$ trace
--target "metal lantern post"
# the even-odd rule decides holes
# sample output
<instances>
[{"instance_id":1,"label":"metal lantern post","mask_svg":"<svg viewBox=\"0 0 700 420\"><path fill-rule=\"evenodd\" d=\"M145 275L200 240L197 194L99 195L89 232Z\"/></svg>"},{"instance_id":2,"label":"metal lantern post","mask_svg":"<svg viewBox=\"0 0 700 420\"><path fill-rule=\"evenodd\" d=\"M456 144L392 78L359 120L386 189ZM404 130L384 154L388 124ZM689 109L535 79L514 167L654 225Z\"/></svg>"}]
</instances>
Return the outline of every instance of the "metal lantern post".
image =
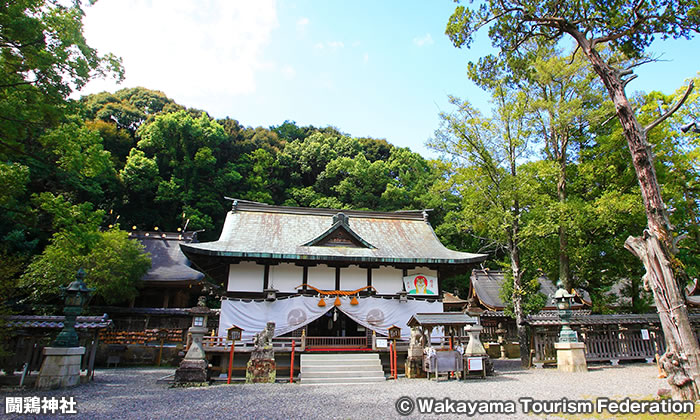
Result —
<instances>
[{"instance_id":1,"label":"metal lantern post","mask_svg":"<svg viewBox=\"0 0 700 420\"><path fill-rule=\"evenodd\" d=\"M231 384L232 371L235 343L236 341L241 339L243 329L234 325L227 329L227 337L231 342L230 355L229 359L228 374L227 384Z\"/></svg>"},{"instance_id":2,"label":"metal lantern post","mask_svg":"<svg viewBox=\"0 0 700 420\"><path fill-rule=\"evenodd\" d=\"M570 322L572 314L571 305L575 295L564 289L563 281L557 282L558 290L554 293L553 298L557 306L559 315L562 321L562 327L560 333L559 340L554 345L557 352L557 366L558 370L568 372L583 372L587 371L587 363L585 357L584 342L579 342L576 332L571 329Z\"/></svg>"},{"instance_id":3,"label":"metal lantern post","mask_svg":"<svg viewBox=\"0 0 700 420\"><path fill-rule=\"evenodd\" d=\"M81 268L76 275L76 280L70 283L68 287L60 287L62 295L65 299L64 314L65 314L64 327L57 337L53 344L54 347L61 347L66 348L79 346L79 338L75 328L77 316L81 314L83 306L87 303L92 293L96 289L88 288L84 281L86 272Z\"/></svg>"},{"instance_id":4,"label":"metal lantern post","mask_svg":"<svg viewBox=\"0 0 700 420\"><path fill-rule=\"evenodd\" d=\"M553 297L558 309L558 314L562 321L562 327L560 333L559 342L566 343L573 343L578 342L578 338L576 332L571 329L570 324L570 320L572 315L571 304L575 295L570 293L565 290L561 279L557 284L558 288Z\"/></svg>"}]
</instances>

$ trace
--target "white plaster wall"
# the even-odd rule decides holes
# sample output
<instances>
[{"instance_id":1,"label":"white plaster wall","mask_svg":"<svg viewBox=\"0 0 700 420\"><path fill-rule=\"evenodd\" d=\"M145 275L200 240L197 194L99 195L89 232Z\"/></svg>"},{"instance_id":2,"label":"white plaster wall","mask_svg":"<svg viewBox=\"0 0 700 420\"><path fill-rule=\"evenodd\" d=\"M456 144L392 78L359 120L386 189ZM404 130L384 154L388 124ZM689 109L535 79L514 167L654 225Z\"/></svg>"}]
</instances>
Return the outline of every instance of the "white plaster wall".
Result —
<instances>
[{"instance_id":1,"label":"white plaster wall","mask_svg":"<svg viewBox=\"0 0 700 420\"><path fill-rule=\"evenodd\" d=\"M403 270L390 267L379 267L381 268L372 269L372 284L376 289L378 294L395 294L402 290L403 278Z\"/></svg>"},{"instance_id":2,"label":"white plaster wall","mask_svg":"<svg viewBox=\"0 0 700 420\"><path fill-rule=\"evenodd\" d=\"M411 276L419 274L422 274L428 276L438 277L438 273L437 270L432 270L426 267L416 267L415 269L411 269L407 271L407 275Z\"/></svg>"},{"instance_id":3,"label":"white plaster wall","mask_svg":"<svg viewBox=\"0 0 700 420\"><path fill-rule=\"evenodd\" d=\"M352 265L346 268L341 268L340 275L340 286L342 290L356 290L363 287L367 286L367 269L354 265Z\"/></svg>"},{"instance_id":4,"label":"white plaster wall","mask_svg":"<svg viewBox=\"0 0 700 420\"><path fill-rule=\"evenodd\" d=\"M335 290L335 267L329 267L326 265L319 265L319 266L308 267L308 284L322 290Z\"/></svg>"},{"instance_id":5,"label":"white plaster wall","mask_svg":"<svg viewBox=\"0 0 700 420\"><path fill-rule=\"evenodd\" d=\"M231 264L229 269L228 286L227 290L233 292L237 291L248 292L262 292L264 280L264 265L259 265L254 262L242 262L238 264Z\"/></svg>"},{"instance_id":6,"label":"white plaster wall","mask_svg":"<svg viewBox=\"0 0 700 420\"><path fill-rule=\"evenodd\" d=\"M295 265L291 263L282 263L278 265L274 265L270 267L270 285L282 292L296 292L296 287L303 283L303 267Z\"/></svg>"}]
</instances>

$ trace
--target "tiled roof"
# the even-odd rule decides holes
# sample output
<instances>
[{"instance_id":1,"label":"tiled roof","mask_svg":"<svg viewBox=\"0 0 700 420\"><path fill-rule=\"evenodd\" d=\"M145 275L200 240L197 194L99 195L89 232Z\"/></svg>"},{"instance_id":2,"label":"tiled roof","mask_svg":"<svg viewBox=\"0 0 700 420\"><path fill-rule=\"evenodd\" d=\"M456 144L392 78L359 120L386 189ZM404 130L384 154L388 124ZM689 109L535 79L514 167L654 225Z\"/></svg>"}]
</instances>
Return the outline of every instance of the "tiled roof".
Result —
<instances>
[{"instance_id":1,"label":"tiled roof","mask_svg":"<svg viewBox=\"0 0 700 420\"><path fill-rule=\"evenodd\" d=\"M461 326L469 324L477 324L478 322L477 318L465 314L460 312L447 312L443 313L419 313L412 316L406 324L411 327L416 326L433 326L437 325L454 326Z\"/></svg>"},{"instance_id":2,"label":"tiled roof","mask_svg":"<svg viewBox=\"0 0 700 420\"><path fill-rule=\"evenodd\" d=\"M48 316L26 315L14 315L6 318L8 327L21 328L63 328L65 316ZM112 323L107 314L100 316L78 316L75 327L77 329L100 329L109 327Z\"/></svg>"},{"instance_id":3,"label":"tiled roof","mask_svg":"<svg viewBox=\"0 0 700 420\"><path fill-rule=\"evenodd\" d=\"M452 293L448 292L443 292L443 303L446 304L466 304L468 301L462 299Z\"/></svg>"},{"instance_id":4,"label":"tiled roof","mask_svg":"<svg viewBox=\"0 0 700 420\"><path fill-rule=\"evenodd\" d=\"M487 317L485 318L493 317L497 318L502 317L510 317L503 311L499 311L485 310L481 315L482 318ZM591 309L578 309L572 311L572 316L584 316L591 315ZM558 316L556 310L542 310L535 315L542 315L548 317L554 316Z\"/></svg>"},{"instance_id":5,"label":"tiled roof","mask_svg":"<svg viewBox=\"0 0 700 420\"><path fill-rule=\"evenodd\" d=\"M660 322L658 314L629 314L583 315L574 313L571 318L571 324L576 325L594 325L617 324L635 324L656 323ZM527 316L527 323L534 326L561 325L561 321L558 315L554 312L548 313L541 313L533 315ZM700 314L689 314L690 319L693 324L700 324Z\"/></svg>"},{"instance_id":6,"label":"tiled roof","mask_svg":"<svg viewBox=\"0 0 700 420\"><path fill-rule=\"evenodd\" d=\"M145 252L150 253L152 264L150 269L142 279L146 284L159 285L190 284L200 282L205 275L191 268L189 261L182 252L179 245L183 243L193 243L194 236L192 232L180 233L156 232L130 232L130 237L138 240L145 246Z\"/></svg>"},{"instance_id":7,"label":"tiled roof","mask_svg":"<svg viewBox=\"0 0 700 420\"><path fill-rule=\"evenodd\" d=\"M374 212L273 206L258 203L240 202L228 213L219 240L205 243L180 244L183 252L197 264L197 256L213 256L264 259L300 260L396 263L465 264L481 262L488 257L484 254L474 254L449 250L441 244L429 223L425 221L423 211ZM305 246L333 226L333 217L341 213L348 217L347 222L352 231L365 242L375 247L331 246Z\"/></svg>"},{"instance_id":8,"label":"tiled roof","mask_svg":"<svg viewBox=\"0 0 700 420\"><path fill-rule=\"evenodd\" d=\"M473 269L471 276L471 282L472 292L487 309L494 311L500 311L504 309L505 305L499 295L500 290L504 280L504 276L503 272L498 270L478 269ZM547 296L547 302L543 309L551 310L557 308L552 298L552 296L556 290L555 284L543 276L538 279L540 286L540 292ZM576 291L577 297L587 305L591 304L590 297L586 291ZM584 305L580 302L575 302L571 309L581 309Z\"/></svg>"}]
</instances>

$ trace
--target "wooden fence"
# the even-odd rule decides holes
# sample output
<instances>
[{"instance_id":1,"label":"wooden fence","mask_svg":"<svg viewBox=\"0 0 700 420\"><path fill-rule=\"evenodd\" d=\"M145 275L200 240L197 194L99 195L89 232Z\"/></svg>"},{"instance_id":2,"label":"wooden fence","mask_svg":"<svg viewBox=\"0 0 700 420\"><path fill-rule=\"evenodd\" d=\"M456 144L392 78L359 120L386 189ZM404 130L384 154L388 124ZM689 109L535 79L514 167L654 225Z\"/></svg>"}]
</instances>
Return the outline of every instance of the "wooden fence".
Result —
<instances>
[{"instance_id":1,"label":"wooden fence","mask_svg":"<svg viewBox=\"0 0 700 420\"><path fill-rule=\"evenodd\" d=\"M663 334L654 328L629 327L629 328L610 325L575 329L579 336L579 340L585 344L585 352L586 360L590 362L599 361L609 361L616 363L621 360L653 360L656 354L662 354L665 350ZM553 345L558 339L559 327L550 327L546 328L537 328L533 334L532 347L534 354L534 364L556 363L556 350Z\"/></svg>"}]
</instances>

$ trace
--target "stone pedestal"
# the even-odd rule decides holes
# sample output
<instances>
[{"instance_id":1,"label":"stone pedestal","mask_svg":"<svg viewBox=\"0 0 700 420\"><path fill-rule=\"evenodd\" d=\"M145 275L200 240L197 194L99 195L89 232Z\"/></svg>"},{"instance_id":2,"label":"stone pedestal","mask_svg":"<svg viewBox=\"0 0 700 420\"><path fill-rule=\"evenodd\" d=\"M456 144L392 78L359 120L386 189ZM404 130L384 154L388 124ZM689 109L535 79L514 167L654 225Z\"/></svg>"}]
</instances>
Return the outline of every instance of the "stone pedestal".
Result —
<instances>
[{"instance_id":1,"label":"stone pedestal","mask_svg":"<svg viewBox=\"0 0 700 420\"><path fill-rule=\"evenodd\" d=\"M421 357L416 357L410 356L406 359L405 366L405 372L406 378L424 378L427 376L423 370L423 359L421 354Z\"/></svg>"},{"instance_id":2,"label":"stone pedestal","mask_svg":"<svg viewBox=\"0 0 700 420\"><path fill-rule=\"evenodd\" d=\"M572 372L583 372L587 371L587 365L585 357L584 347L585 347L584 343L578 342L562 342L554 344L555 348L557 351L557 366L559 371Z\"/></svg>"},{"instance_id":3,"label":"stone pedestal","mask_svg":"<svg viewBox=\"0 0 700 420\"><path fill-rule=\"evenodd\" d=\"M85 347L45 347L43 351L44 358L36 384L36 389L48 389L63 388L77 386L80 382L80 369L82 357L85 353Z\"/></svg>"},{"instance_id":4,"label":"stone pedestal","mask_svg":"<svg viewBox=\"0 0 700 420\"><path fill-rule=\"evenodd\" d=\"M274 383L276 379L276 364L274 359L252 359L247 363L246 378L246 383Z\"/></svg>"},{"instance_id":5,"label":"stone pedestal","mask_svg":"<svg viewBox=\"0 0 700 420\"><path fill-rule=\"evenodd\" d=\"M178 368L175 373L175 381L178 383L201 383L209 381L208 374L208 364L206 360L192 360L184 359Z\"/></svg>"},{"instance_id":6,"label":"stone pedestal","mask_svg":"<svg viewBox=\"0 0 700 420\"><path fill-rule=\"evenodd\" d=\"M208 362L204 351L202 347L202 331L206 332L206 328L192 327L188 331L192 334L192 342L188 351L175 373L175 382L180 383L199 383L208 382L209 378Z\"/></svg>"},{"instance_id":7,"label":"stone pedestal","mask_svg":"<svg viewBox=\"0 0 700 420\"><path fill-rule=\"evenodd\" d=\"M493 363L482 343L480 340L480 334L483 329L482 325L471 325L464 328L469 336L469 341L463 352L465 367L465 372L468 376L469 374L467 363L469 357L481 357L485 374L490 376L494 374Z\"/></svg>"}]
</instances>

